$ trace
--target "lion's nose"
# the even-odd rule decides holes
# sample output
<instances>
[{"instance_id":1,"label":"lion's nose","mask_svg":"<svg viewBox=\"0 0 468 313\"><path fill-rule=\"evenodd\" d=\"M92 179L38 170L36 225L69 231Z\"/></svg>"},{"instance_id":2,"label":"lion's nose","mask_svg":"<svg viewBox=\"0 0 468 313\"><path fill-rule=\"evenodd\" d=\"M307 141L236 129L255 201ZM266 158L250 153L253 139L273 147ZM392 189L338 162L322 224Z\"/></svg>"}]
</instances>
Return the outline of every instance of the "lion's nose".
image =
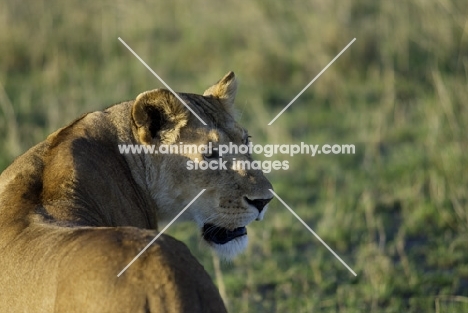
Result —
<instances>
[{"instance_id":1,"label":"lion's nose","mask_svg":"<svg viewBox=\"0 0 468 313\"><path fill-rule=\"evenodd\" d=\"M272 198L268 199L258 199L252 200L246 197L245 198L248 204L252 205L258 209L259 213L261 213L265 206L270 202Z\"/></svg>"}]
</instances>

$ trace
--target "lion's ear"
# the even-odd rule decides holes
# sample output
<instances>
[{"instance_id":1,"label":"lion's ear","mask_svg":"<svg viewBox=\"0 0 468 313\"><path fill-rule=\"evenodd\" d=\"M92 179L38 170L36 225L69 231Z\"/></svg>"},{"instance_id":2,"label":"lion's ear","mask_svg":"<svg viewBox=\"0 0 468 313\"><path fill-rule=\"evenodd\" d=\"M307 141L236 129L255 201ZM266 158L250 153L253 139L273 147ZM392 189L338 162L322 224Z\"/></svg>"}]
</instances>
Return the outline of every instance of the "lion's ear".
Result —
<instances>
[{"instance_id":1,"label":"lion's ear","mask_svg":"<svg viewBox=\"0 0 468 313\"><path fill-rule=\"evenodd\" d=\"M180 128L184 127L187 123L188 119L188 112L180 101L167 90L163 89L157 89L141 93L136 99L132 108L132 118L138 130L138 139L145 144L153 144L157 142L165 144L170 144L176 142L180 132Z\"/></svg>"},{"instance_id":2,"label":"lion's ear","mask_svg":"<svg viewBox=\"0 0 468 313\"><path fill-rule=\"evenodd\" d=\"M237 81L234 72L231 71L225 75L219 82L209 88L204 92L203 96L211 96L219 99L226 109L231 112L234 104L235 98L237 91Z\"/></svg>"}]
</instances>

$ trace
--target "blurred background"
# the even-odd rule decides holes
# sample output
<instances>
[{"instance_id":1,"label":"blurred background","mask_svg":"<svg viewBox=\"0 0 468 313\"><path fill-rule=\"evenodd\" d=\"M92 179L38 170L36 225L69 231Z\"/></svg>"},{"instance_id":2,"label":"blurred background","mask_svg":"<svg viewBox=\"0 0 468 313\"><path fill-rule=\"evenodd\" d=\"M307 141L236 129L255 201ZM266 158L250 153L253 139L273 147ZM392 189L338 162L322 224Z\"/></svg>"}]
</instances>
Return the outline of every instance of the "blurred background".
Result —
<instances>
[{"instance_id":1,"label":"blurred background","mask_svg":"<svg viewBox=\"0 0 468 313\"><path fill-rule=\"evenodd\" d=\"M168 232L186 243L215 280L231 312L468 312L468 137L468 6L465 0L385 1L363 0L222 1L208 0L186 1L54 1L50 0L20 1L7 0L0 3L0 171L17 156L81 114L134 98L143 91L163 86L116 38L121 37L175 90L200 93L232 69L240 82L237 100L241 123L249 129L254 143L356 144L356 155L280 156L271 159L289 160L290 170L268 173L276 192L359 274L355 278L277 200L273 200L265 220L249 225L250 243L246 253L231 262L221 262L202 246L196 226L181 223ZM354 37L358 40L271 126L266 126L285 105L333 59Z\"/></svg>"}]
</instances>

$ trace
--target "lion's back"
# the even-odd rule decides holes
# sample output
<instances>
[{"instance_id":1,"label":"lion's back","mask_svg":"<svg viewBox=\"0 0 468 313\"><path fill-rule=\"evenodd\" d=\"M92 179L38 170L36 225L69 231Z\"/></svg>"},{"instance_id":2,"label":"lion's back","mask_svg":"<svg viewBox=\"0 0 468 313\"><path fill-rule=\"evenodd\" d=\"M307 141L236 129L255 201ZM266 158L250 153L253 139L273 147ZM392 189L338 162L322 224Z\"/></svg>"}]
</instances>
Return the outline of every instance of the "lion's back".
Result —
<instances>
[{"instance_id":1,"label":"lion's back","mask_svg":"<svg viewBox=\"0 0 468 313\"><path fill-rule=\"evenodd\" d=\"M36 224L17 238L15 242L8 246L8 258L0 257L2 269L10 274L0 276L0 284L3 290L0 294L0 312L23 312L26 308L31 311L58 312L159 312L161 308L166 308L170 312L225 312L224 305L215 286L201 264L193 257L187 247L181 242L169 236L161 235L120 277L116 276L154 237L158 232L130 227L112 228L67 228ZM15 294L15 297L3 297L8 294ZM19 276L22 282L15 281ZM23 264L18 269L17 264Z\"/></svg>"}]
</instances>

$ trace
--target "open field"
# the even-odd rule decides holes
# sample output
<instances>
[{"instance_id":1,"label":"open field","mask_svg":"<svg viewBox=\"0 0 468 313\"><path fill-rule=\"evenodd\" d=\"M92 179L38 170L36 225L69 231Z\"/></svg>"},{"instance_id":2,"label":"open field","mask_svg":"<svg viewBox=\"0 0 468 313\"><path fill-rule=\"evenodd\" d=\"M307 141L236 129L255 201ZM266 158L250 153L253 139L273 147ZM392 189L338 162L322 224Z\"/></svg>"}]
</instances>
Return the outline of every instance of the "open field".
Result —
<instances>
[{"instance_id":1,"label":"open field","mask_svg":"<svg viewBox=\"0 0 468 313\"><path fill-rule=\"evenodd\" d=\"M148 1L32 1L27 3L9 0L0 3L0 170L4 169L14 158L58 128L67 124L80 114L133 98L143 91L163 86L116 38L121 37L175 90L200 93L231 69L240 80L237 102L241 121L250 131L253 143L270 144L355 144L355 155L276 156L272 159L289 160L290 170L267 173L278 195L308 223L357 273L356 278L298 222L279 201L273 200L265 220L249 225L250 244L245 254L231 262L219 262L201 244L195 225L180 224L170 228L168 232L186 243L216 281L232 312L468 312L468 6L465 0L391 1L357 0L327 1L290 1L287 5L264 0L248 1L161 1L156 4ZM272 126L266 124L354 38L358 39Z\"/></svg>"}]
</instances>

